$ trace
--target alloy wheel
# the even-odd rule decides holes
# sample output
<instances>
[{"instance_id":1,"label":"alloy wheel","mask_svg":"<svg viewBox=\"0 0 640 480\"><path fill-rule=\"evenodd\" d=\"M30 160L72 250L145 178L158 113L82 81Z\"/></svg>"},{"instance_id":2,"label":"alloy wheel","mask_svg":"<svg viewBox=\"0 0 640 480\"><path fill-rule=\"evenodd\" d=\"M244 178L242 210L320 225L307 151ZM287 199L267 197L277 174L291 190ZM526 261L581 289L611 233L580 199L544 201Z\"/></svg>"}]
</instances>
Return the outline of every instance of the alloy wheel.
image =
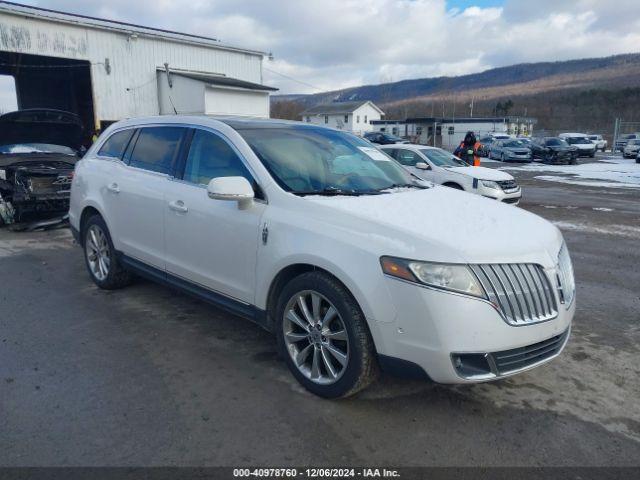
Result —
<instances>
[{"instance_id":1,"label":"alloy wheel","mask_svg":"<svg viewBox=\"0 0 640 480\"><path fill-rule=\"evenodd\" d=\"M99 226L94 224L88 228L85 243L86 257L91 272L98 281L104 281L109 274L111 262L109 243L105 234Z\"/></svg>"},{"instance_id":2,"label":"alloy wheel","mask_svg":"<svg viewBox=\"0 0 640 480\"><path fill-rule=\"evenodd\" d=\"M311 290L306 290L296 294L289 300L284 311L283 328L285 346L296 368L307 378L316 384L327 385L332 384L339 380L348 366L350 357L348 335L344 322L339 312L328 299L318 292Z\"/></svg>"}]
</instances>

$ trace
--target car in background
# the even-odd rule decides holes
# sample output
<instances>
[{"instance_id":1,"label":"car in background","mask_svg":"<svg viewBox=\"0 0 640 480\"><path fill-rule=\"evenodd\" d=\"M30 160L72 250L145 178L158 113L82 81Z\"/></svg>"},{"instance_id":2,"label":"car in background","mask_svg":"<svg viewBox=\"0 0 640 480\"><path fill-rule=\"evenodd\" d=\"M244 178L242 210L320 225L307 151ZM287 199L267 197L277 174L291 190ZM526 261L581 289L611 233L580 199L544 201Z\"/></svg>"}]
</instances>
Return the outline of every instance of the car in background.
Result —
<instances>
[{"instance_id":1,"label":"car in background","mask_svg":"<svg viewBox=\"0 0 640 480\"><path fill-rule=\"evenodd\" d=\"M364 138L370 142L373 143L382 145L402 143L408 143L410 142L397 136L384 132L368 132L364 134Z\"/></svg>"},{"instance_id":2,"label":"car in background","mask_svg":"<svg viewBox=\"0 0 640 480\"><path fill-rule=\"evenodd\" d=\"M636 156L636 163L639 164L640 164L640 151Z\"/></svg>"},{"instance_id":3,"label":"car in background","mask_svg":"<svg viewBox=\"0 0 640 480\"><path fill-rule=\"evenodd\" d=\"M640 139L640 133L634 133L630 134L621 134L615 141L613 151L614 153L618 151L623 152L624 148L629 141L632 140Z\"/></svg>"},{"instance_id":4,"label":"car in background","mask_svg":"<svg viewBox=\"0 0 640 480\"><path fill-rule=\"evenodd\" d=\"M481 137L477 140L481 143L482 147L478 152L481 157L488 157L489 155L490 147L495 141L500 140L506 140L514 137L504 133L497 133L493 132Z\"/></svg>"},{"instance_id":5,"label":"car in background","mask_svg":"<svg viewBox=\"0 0 640 480\"><path fill-rule=\"evenodd\" d=\"M518 139L511 139L503 139L495 140L489 147L489 152L488 157L491 159L497 159L506 162L532 162L531 150L525 143Z\"/></svg>"},{"instance_id":6,"label":"car in background","mask_svg":"<svg viewBox=\"0 0 640 480\"><path fill-rule=\"evenodd\" d=\"M513 177L505 172L499 170L482 167L472 167L449 152L439 148L420 145L388 145L379 147L382 151L390 155L411 173L423 179L438 184L512 204L518 204L522 196L521 189Z\"/></svg>"},{"instance_id":7,"label":"car in background","mask_svg":"<svg viewBox=\"0 0 640 480\"><path fill-rule=\"evenodd\" d=\"M627 143L623 149L623 158L635 158L640 151L640 139L630 139Z\"/></svg>"},{"instance_id":8,"label":"car in background","mask_svg":"<svg viewBox=\"0 0 640 480\"><path fill-rule=\"evenodd\" d=\"M573 165L577 164L578 153L577 148L570 145L563 139L556 137L540 137L532 139L531 148L533 160L539 160L545 163L554 164L569 164Z\"/></svg>"},{"instance_id":9,"label":"car in background","mask_svg":"<svg viewBox=\"0 0 640 480\"><path fill-rule=\"evenodd\" d=\"M602 135L587 135L588 139L592 141L596 146L596 151L599 150L603 152L604 152L608 145L608 141L604 139Z\"/></svg>"},{"instance_id":10,"label":"car in background","mask_svg":"<svg viewBox=\"0 0 640 480\"><path fill-rule=\"evenodd\" d=\"M587 137L587 135L579 133L561 133L558 137L563 139L570 145L577 148L578 156L586 156L591 158L595 157L596 149L596 144Z\"/></svg>"},{"instance_id":11,"label":"car in background","mask_svg":"<svg viewBox=\"0 0 640 480\"><path fill-rule=\"evenodd\" d=\"M78 116L69 112L50 109L27 109L0 115L0 224L12 224L32 219L65 215L69 208L70 189L75 165L81 155L83 136L83 126Z\"/></svg>"}]
</instances>

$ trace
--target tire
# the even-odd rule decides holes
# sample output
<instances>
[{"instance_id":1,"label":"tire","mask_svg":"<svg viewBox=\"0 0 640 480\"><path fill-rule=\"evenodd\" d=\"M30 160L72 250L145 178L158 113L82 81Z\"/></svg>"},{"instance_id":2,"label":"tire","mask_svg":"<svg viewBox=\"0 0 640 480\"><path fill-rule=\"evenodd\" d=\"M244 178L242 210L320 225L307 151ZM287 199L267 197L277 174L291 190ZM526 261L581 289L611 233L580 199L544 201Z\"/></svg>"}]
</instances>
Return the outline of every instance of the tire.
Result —
<instances>
[{"instance_id":1,"label":"tire","mask_svg":"<svg viewBox=\"0 0 640 480\"><path fill-rule=\"evenodd\" d=\"M502 153L500 159L501 162L506 162L505 158L504 153Z\"/></svg>"},{"instance_id":2,"label":"tire","mask_svg":"<svg viewBox=\"0 0 640 480\"><path fill-rule=\"evenodd\" d=\"M100 215L93 215L87 221L83 227L82 236L82 242L84 253L86 267L92 280L100 289L111 290L122 288L131 284L133 277L131 273L124 269L118 260L108 229L103 219Z\"/></svg>"},{"instance_id":3,"label":"tire","mask_svg":"<svg viewBox=\"0 0 640 480\"><path fill-rule=\"evenodd\" d=\"M569 161L569 164L572 165L576 165L578 164L577 157L571 157Z\"/></svg>"},{"instance_id":4,"label":"tire","mask_svg":"<svg viewBox=\"0 0 640 480\"><path fill-rule=\"evenodd\" d=\"M276 334L279 351L293 375L308 391L325 398L337 398L350 396L365 388L376 379L378 371L374 345L362 311L353 297L338 280L324 272L314 271L299 275L291 280L280 293L276 309ZM327 316L332 307L336 314ZM302 305L306 306L306 315ZM294 357L301 360L294 362Z\"/></svg>"}]
</instances>

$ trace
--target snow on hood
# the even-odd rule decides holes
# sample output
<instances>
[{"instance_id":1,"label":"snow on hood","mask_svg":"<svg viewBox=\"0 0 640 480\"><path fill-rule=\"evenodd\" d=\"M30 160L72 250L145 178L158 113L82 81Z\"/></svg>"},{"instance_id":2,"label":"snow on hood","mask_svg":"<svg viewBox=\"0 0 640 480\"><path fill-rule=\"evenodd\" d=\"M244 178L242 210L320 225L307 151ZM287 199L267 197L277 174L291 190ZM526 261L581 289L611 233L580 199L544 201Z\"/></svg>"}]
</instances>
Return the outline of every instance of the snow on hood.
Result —
<instances>
[{"instance_id":1,"label":"snow on hood","mask_svg":"<svg viewBox=\"0 0 640 480\"><path fill-rule=\"evenodd\" d=\"M318 196L302 197L306 200L333 210L332 221L350 225L345 231L353 237L352 242L368 242L368 249L378 245L380 255L392 255L414 259L458 263L512 263L524 262L539 263L546 267L555 266L562 239L560 231L549 222L538 216L518 208L472 194L440 186L428 189L379 195L365 195L357 197L339 196L328 197Z\"/></svg>"},{"instance_id":2,"label":"snow on hood","mask_svg":"<svg viewBox=\"0 0 640 480\"><path fill-rule=\"evenodd\" d=\"M513 177L505 172L499 170L483 167L456 167L448 168L447 170L462 174L467 175L473 178L484 180L491 180L496 181L513 180Z\"/></svg>"}]
</instances>

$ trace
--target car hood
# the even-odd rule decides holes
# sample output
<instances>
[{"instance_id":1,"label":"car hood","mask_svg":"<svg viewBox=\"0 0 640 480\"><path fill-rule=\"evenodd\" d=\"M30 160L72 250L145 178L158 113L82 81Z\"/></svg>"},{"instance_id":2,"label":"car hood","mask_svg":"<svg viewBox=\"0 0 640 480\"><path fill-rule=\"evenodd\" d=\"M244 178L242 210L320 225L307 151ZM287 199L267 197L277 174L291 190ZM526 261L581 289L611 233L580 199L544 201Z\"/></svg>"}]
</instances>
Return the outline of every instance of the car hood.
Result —
<instances>
[{"instance_id":1,"label":"car hood","mask_svg":"<svg viewBox=\"0 0 640 480\"><path fill-rule=\"evenodd\" d=\"M440 186L422 190L400 190L395 193L354 197L340 196L329 197L315 196L302 197L302 206L308 216L310 211L306 202L313 202L318 208L313 210L321 223L326 223L333 235L340 236L342 241L357 245L363 248L374 249L376 254L430 261L458 263L538 263L548 268L555 266L563 235L554 225L540 217L524 210L476 195Z\"/></svg>"},{"instance_id":2,"label":"car hood","mask_svg":"<svg viewBox=\"0 0 640 480\"><path fill-rule=\"evenodd\" d=\"M78 157L60 154L44 154L34 153L32 154L6 154L0 155L0 168L4 168L14 166L23 166L27 168L38 168L44 166L51 168L64 170L73 169L78 160Z\"/></svg>"},{"instance_id":3,"label":"car hood","mask_svg":"<svg viewBox=\"0 0 640 480\"><path fill-rule=\"evenodd\" d=\"M0 116L0 145L5 145L31 143L38 143L60 145L69 147L77 151L81 148L83 137L83 127L79 118L74 113L47 109L32 109L12 112Z\"/></svg>"},{"instance_id":4,"label":"car hood","mask_svg":"<svg viewBox=\"0 0 640 480\"><path fill-rule=\"evenodd\" d=\"M444 170L461 174L471 176L469 177L485 180L500 181L513 180L513 177L509 174L500 170L483 167L451 167Z\"/></svg>"}]
</instances>

